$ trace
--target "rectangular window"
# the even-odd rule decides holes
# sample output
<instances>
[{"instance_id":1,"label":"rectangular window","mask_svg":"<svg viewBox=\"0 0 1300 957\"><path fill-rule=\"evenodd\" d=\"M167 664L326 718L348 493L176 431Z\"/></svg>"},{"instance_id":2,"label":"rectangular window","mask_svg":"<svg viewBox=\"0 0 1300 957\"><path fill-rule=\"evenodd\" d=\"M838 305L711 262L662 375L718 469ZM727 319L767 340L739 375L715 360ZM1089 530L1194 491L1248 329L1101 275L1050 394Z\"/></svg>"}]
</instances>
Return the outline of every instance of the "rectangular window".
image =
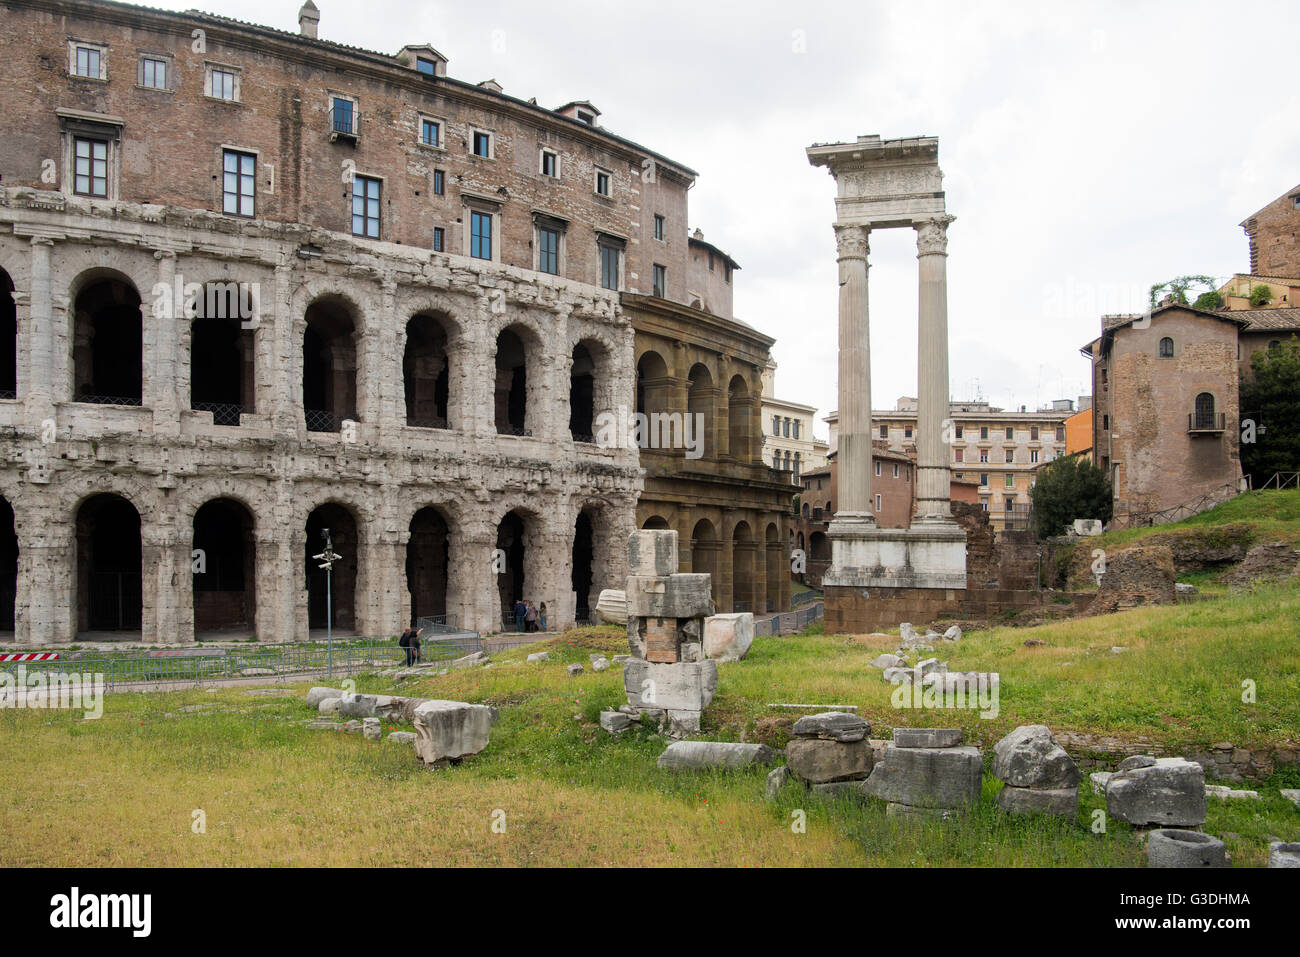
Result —
<instances>
[{"instance_id":1,"label":"rectangular window","mask_svg":"<svg viewBox=\"0 0 1300 957\"><path fill-rule=\"evenodd\" d=\"M480 131L473 131L473 153L475 155L487 158L491 158L491 136L489 133Z\"/></svg>"},{"instance_id":2,"label":"rectangular window","mask_svg":"<svg viewBox=\"0 0 1300 957\"><path fill-rule=\"evenodd\" d=\"M955 448L954 451L954 461L961 464L964 460L964 448Z\"/></svg>"},{"instance_id":3,"label":"rectangular window","mask_svg":"<svg viewBox=\"0 0 1300 957\"><path fill-rule=\"evenodd\" d=\"M255 155L229 150L224 150L223 155L223 212L227 214L251 217L255 216Z\"/></svg>"},{"instance_id":4,"label":"rectangular window","mask_svg":"<svg viewBox=\"0 0 1300 957\"><path fill-rule=\"evenodd\" d=\"M96 47L79 45L74 48L73 70L74 76L98 79L102 79L102 50Z\"/></svg>"},{"instance_id":5,"label":"rectangular window","mask_svg":"<svg viewBox=\"0 0 1300 957\"><path fill-rule=\"evenodd\" d=\"M780 432L780 417L776 416L773 416L772 421L772 434L775 436L779 436Z\"/></svg>"},{"instance_id":6,"label":"rectangular window","mask_svg":"<svg viewBox=\"0 0 1300 957\"><path fill-rule=\"evenodd\" d=\"M1064 426L1061 426L1056 428L1056 442L1066 442L1066 430Z\"/></svg>"},{"instance_id":7,"label":"rectangular window","mask_svg":"<svg viewBox=\"0 0 1300 957\"><path fill-rule=\"evenodd\" d=\"M440 123L427 119L421 119L421 143L428 146L437 147L440 145Z\"/></svg>"},{"instance_id":8,"label":"rectangular window","mask_svg":"<svg viewBox=\"0 0 1300 957\"><path fill-rule=\"evenodd\" d=\"M1009 441L1014 439L1014 432L1012 427L1006 427L1005 432L1005 439Z\"/></svg>"},{"instance_id":9,"label":"rectangular window","mask_svg":"<svg viewBox=\"0 0 1300 957\"><path fill-rule=\"evenodd\" d=\"M989 484L989 473L980 473L980 485L987 487Z\"/></svg>"},{"instance_id":10,"label":"rectangular window","mask_svg":"<svg viewBox=\"0 0 1300 957\"><path fill-rule=\"evenodd\" d=\"M963 438L963 427L959 425L955 427L955 438L959 439Z\"/></svg>"},{"instance_id":11,"label":"rectangular window","mask_svg":"<svg viewBox=\"0 0 1300 957\"><path fill-rule=\"evenodd\" d=\"M140 63L139 85L150 89L167 90L168 86L167 68L169 63L164 59L149 57L142 57Z\"/></svg>"},{"instance_id":12,"label":"rectangular window","mask_svg":"<svg viewBox=\"0 0 1300 957\"><path fill-rule=\"evenodd\" d=\"M988 452L987 450L980 450L980 454L979 461L982 463L986 463L989 461Z\"/></svg>"},{"instance_id":13,"label":"rectangular window","mask_svg":"<svg viewBox=\"0 0 1300 957\"><path fill-rule=\"evenodd\" d=\"M1006 489L1014 489L1015 485L1015 478L1014 473L1007 473L1004 478L1004 484Z\"/></svg>"},{"instance_id":14,"label":"rectangular window","mask_svg":"<svg viewBox=\"0 0 1300 957\"><path fill-rule=\"evenodd\" d=\"M492 215L487 213L471 211L471 256L486 260L492 260Z\"/></svg>"},{"instance_id":15,"label":"rectangular window","mask_svg":"<svg viewBox=\"0 0 1300 957\"><path fill-rule=\"evenodd\" d=\"M430 76L435 75L435 62L426 58L416 57L416 66L417 72Z\"/></svg>"},{"instance_id":16,"label":"rectangular window","mask_svg":"<svg viewBox=\"0 0 1300 957\"><path fill-rule=\"evenodd\" d=\"M433 250L437 252L444 252L444 229L441 227L435 227L433 231Z\"/></svg>"},{"instance_id":17,"label":"rectangular window","mask_svg":"<svg viewBox=\"0 0 1300 957\"><path fill-rule=\"evenodd\" d=\"M617 291L619 287L619 270L621 251L615 247L601 244L600 249L601 275L601 284L604 289Z\"/></svg>"},{"instance_id":18,"label":"rectangular window","mask_svg":"<svg viewBox=\"0 0 1300 957\"><path fill-rule=\"evenodd\" d=\"M443 170L435 168L433 180L433 193L436 195L444 195L445 189L445 175Z\"/></svg>"},{"instance_id":19,"label":"rectangular window","mask_svg":"<svg viewBox=\"0 0 1300 957\"><path fill-rule=\"evenodd\" d=\"M656 214L653 221L654 231L654 239L663 241L665 233L665 220L663 216Z\"/></svg>"},{"instance_id":20,"label":"rectangular window","mask_svg":"<svg viewBox=\"0 0 1300 957\"><path fill-rule=\"evenodd\" d=\"M895 463L893 466L893 478L898 479L900 474L900 469L899 465Z\"/></svg>"},{"instance_id":21,"label":"rectangular window","mask_svg":"<svg viewBox=\"0 0 1300 957\"><path fill-rule=\"evenodd\" d=\"M1009 464L1014 462L1014 450L1007 449L1005 453L1005 461Z\"/></svg>"},{"instance_id":22,"label":"rectangular window","mask_svg":"<svg viewBox=\"0 0 1300 957\"><path fill-rule=\"evenodd\" d=\"M1039 450L1035 449L1031 451L1030 456L1030 460L1031 464L1039 462Z\"/></svg>"},{"instance_id":23,"label":"rectangular window","mask_svg":"<svg viewBox=\"0 0 1300 957\"><path fill-rule=\"evenodd\" d=\"M341 97L332 97L332 131L352 135L356 133L354 118L354 110L355 104L349 99Z\"/></svg>"},{"instance_id":24,"label":"rectangular window","mask_svg":"<svg viewBox=\"0 0 1300 957\"><path fill-rule=\"evenodd\" d=\"M1102 426L1103 430L1109 430L1109 418L1108 414L1102 416Z\"/></svg>"},{"instance_id":25,"label":"rectangular window","mask_svg":"<svg viewBox=\"0 0 1300 957\"><path fill-rule=\"evenodd\" d=\"M874 469L876 477L880 477L882 474L881 462L877 459L874 463Z\"/></svg>"},{"instance_id":26,"label":"rectangular window","mask_svg":"<svg viewBox=\"0 0 1300 957\"><path fill-rule=\"evenodd\" d=\"M222 100L233 101L237 100L236 75L233 71L216 67L209 67L208 72L206 92L208 96Z\"/></svg>"},{"instance_id":27,"label":"rectangular window","mask_svg":"<svg viewBox=\"0 0 1300 957\"><path fill-rule=\"evenodd\" d=\"M666 268L656 263L653 267L653 296L660 298L666 298Z\"/></svg>"},{"instance_id":28,"label":"rectangular window","mask_svg":"<svg viewBox=\"0 0 1300 957\"><path fill-rule=\"evenodd\" d=\"M595 192L603 196L607 197L611 195L611 175L608 171L597 169L595 176Z\"/></svg>"},{"instance_id":29,"label":"rectangular window","mask_svg":"<svg viewBox=\"0 0 1300 957\"><path fill-rule=\"evenodd\" d=\"M377 239L380 235L380 206L381 184L377 178L361 176L353 176L352 231L353 235Z\"/></svg>"},{"instance_id":30,"label":"rectangular window","mask_svg":"<svg viewBox=\"0 0 1300 957\"><path fill-rule=\"evenodd\" d=\"M913 428L910 426L906 426L904 431L905 433L905 439L909 439L913 438Z\"/></svg>"},{"instance_id":31,"label":"rectangular window","mask_svg":"<svg viewBox=\"0 0 1300 957\"><path fill-rule=\"evenodd\" d=\"M548 228L538 227L538 267L540 271L554 275L559 275L559 255L560 235L558 231Z\"/></svg>"},{"instance_id":32,"label":"rectangular window","mask_svg":"<svg viewBox=\"0 0 1300 957\"><path fill-rule=\"evenodd\" d=\"M987 426L985 426L980 428L980 440L987 440L989 437L989 430Z\"/></svg>"},{"instance_id":33,"label":"rectangular window","mask_svg":"<svg viewBox=\"0 0 1300 957\"><path fill-rule=\"evenodd\" d=\"M559 175L558 156L555 152L548 150L541 151L541 166L540 171L542 175L554 178L558 178Z\"/></svg>"},{"instance_id":34,"label":"rectangular window","mask_svg":"<svg viewBox=\"0 0 1300 957\"><path fill-rule=\"evenodd\" d=\"M880 439L884 440L888 439L888 425L881 425L879 428L879 435Z\"/></svg>"},{"instance_id":35,"label":"rectangular window","mask_svg":"<svg viewBox=\"0 0 1300 957\"><path fill-rule=\"evenodd\" d=\"M880 513L882 506L882 496L878 492L875 496L875 511Z\"/></svg>"},{"instance_id":36,"label":"rectangular window","mask_svg":"<svg viewBox=\"0 0 1300 957\"><path fill-rule=\"evenodd\" d=\"M1038 441L1040 437L1039 428L1033 425L1030 430L1030 441Z\"/></svg>"},{"instance_id":37,"label":"rectangular window","mask_svg":"<svg viewBox=\"0 0 1300 957\"><path fill-rule=\"evenodd\" d=\"M83 137L76 137L74 142L75 174L74 190L78 195L108 197L108 141Z\"/></svg>"}]
</instances>

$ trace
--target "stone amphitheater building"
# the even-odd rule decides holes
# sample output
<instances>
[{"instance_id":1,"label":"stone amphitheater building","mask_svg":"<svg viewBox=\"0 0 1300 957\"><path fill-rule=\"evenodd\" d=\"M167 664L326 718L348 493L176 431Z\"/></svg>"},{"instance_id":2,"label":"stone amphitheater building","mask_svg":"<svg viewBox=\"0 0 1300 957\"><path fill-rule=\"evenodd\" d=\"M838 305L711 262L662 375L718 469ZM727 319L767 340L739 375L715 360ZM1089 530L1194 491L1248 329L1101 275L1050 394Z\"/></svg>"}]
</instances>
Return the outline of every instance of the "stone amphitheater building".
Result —
<instances>
[{"instance_id":1,"label":"stone amphitheater building","mask_svg":"<svg viewBox=\"0 0 1300 957\"><path fill-rule=\"evenodd\" d=\"M771 342L729 315L731 263L686 230L691 169L605 130L589 101L552 109L447 75L447 58L424 43L387 55L318 39L319 10L307 0L296 34L197 12L174 13L98 0L4 0L0 84L0 287L0 421L6 453L0 476L0 624L21 645L110 637L161 643L243 634L271 641L302 639L327 624L324 574L316 565L326 528L340 557L332 576L332 625L337 633L392 634L415 616L446 615L461 627L494 632L517 597L547 602L552 627L584 618L602 587L621 587L645 479L638 448L594 441L602 415L710 374L709 474L757 484L717 508L717 537L785 543L790 479L763 469L756 440L760 378ZM689 329L689 343L660 343L667 366L638 376L638 323L668 329L658 315ZM660 498L672 498L676 455L657 453ZM760 595L750 570L746 596L719 595L723 607Z\"/></svg>"}]
</instances>

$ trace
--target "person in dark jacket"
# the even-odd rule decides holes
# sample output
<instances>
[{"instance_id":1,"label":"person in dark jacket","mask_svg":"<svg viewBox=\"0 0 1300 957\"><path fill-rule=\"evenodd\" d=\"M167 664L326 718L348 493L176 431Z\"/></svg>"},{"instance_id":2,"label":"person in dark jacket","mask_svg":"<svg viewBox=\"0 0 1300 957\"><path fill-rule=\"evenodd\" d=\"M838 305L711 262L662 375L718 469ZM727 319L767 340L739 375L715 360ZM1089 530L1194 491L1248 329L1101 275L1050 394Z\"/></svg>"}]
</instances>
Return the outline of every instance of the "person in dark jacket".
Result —
<instances>
[{"instance_id":1,"label":"person in dark jacket","mask_svg":"<svg viewBox=\"0 0 1300 957\"><path fill-rule=\"evenodd\" d=\"M526 608L524 603L521 598L515 602L513 611L515 623L515 628L516 632L523 632L525 627L525 622Z\"/></svg>"},{"instance_id":2,"label":"person in dark jacket","mask_svg":"<svg viewBox=\"0 0 1300 957\"><path fill-rule=\"evenodd\" d=\"M399 647L405 650L405 663L407 667L413 665L413 646L412 648L413 634L412 630L409 626L403 631L399 641Z\"/></svg>"}]
</instances>

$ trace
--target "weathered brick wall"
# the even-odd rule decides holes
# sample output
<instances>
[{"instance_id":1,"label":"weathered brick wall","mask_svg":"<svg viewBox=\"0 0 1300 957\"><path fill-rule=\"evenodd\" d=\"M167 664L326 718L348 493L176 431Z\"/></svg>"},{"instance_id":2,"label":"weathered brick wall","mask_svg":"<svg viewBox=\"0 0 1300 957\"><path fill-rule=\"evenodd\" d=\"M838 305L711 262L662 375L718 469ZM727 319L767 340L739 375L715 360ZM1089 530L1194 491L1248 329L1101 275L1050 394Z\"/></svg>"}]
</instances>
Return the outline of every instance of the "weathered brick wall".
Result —
<instances>
[{"instance_id":1,"label":"weathered brick wall","mask_svg":"<svg viewBox=\"0 0 1300 957\"><path fill-rule=\"evenodd\" d=\"M1280 197L1261 210L1247 221L1246 230L1250 243L1250 271L1253 275L1284 278L1300 277L1300 212L1290 194Z\"/></svg>"}]
</instances>

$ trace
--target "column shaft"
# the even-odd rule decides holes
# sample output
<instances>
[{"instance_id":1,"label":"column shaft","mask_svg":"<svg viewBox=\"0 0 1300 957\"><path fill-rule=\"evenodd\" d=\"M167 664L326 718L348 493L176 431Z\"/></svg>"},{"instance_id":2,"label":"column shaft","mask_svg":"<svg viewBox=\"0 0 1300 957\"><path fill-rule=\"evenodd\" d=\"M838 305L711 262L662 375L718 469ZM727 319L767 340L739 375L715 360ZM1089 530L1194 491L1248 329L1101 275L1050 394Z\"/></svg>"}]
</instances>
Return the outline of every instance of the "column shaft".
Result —
<instances>
[{"instance_id":1,"label":"column shaft","mask_svg":"<svg viewBox=\"0 0 1300 957\"><path fill-rule=\"evenodd\" d=\"M919 291L918 364L918 416L916 506L914 522L951 524L949 458L950 436L946 272L946 227L953 217L943 216L917 223Z\"/></svg>"},{"instance_id":2,"label":"column shaft","mask_svg":"<svg viewBox=\"0 0 1300 957\"><path fill-rule=\"evenodd\" d=\"M871 399L867 264L869 230L865 227L836 225L836 232L839 256L839 373L838 503L837 515L874 525L875 520L871 505Z\"/></svg>"}]
</instances>

